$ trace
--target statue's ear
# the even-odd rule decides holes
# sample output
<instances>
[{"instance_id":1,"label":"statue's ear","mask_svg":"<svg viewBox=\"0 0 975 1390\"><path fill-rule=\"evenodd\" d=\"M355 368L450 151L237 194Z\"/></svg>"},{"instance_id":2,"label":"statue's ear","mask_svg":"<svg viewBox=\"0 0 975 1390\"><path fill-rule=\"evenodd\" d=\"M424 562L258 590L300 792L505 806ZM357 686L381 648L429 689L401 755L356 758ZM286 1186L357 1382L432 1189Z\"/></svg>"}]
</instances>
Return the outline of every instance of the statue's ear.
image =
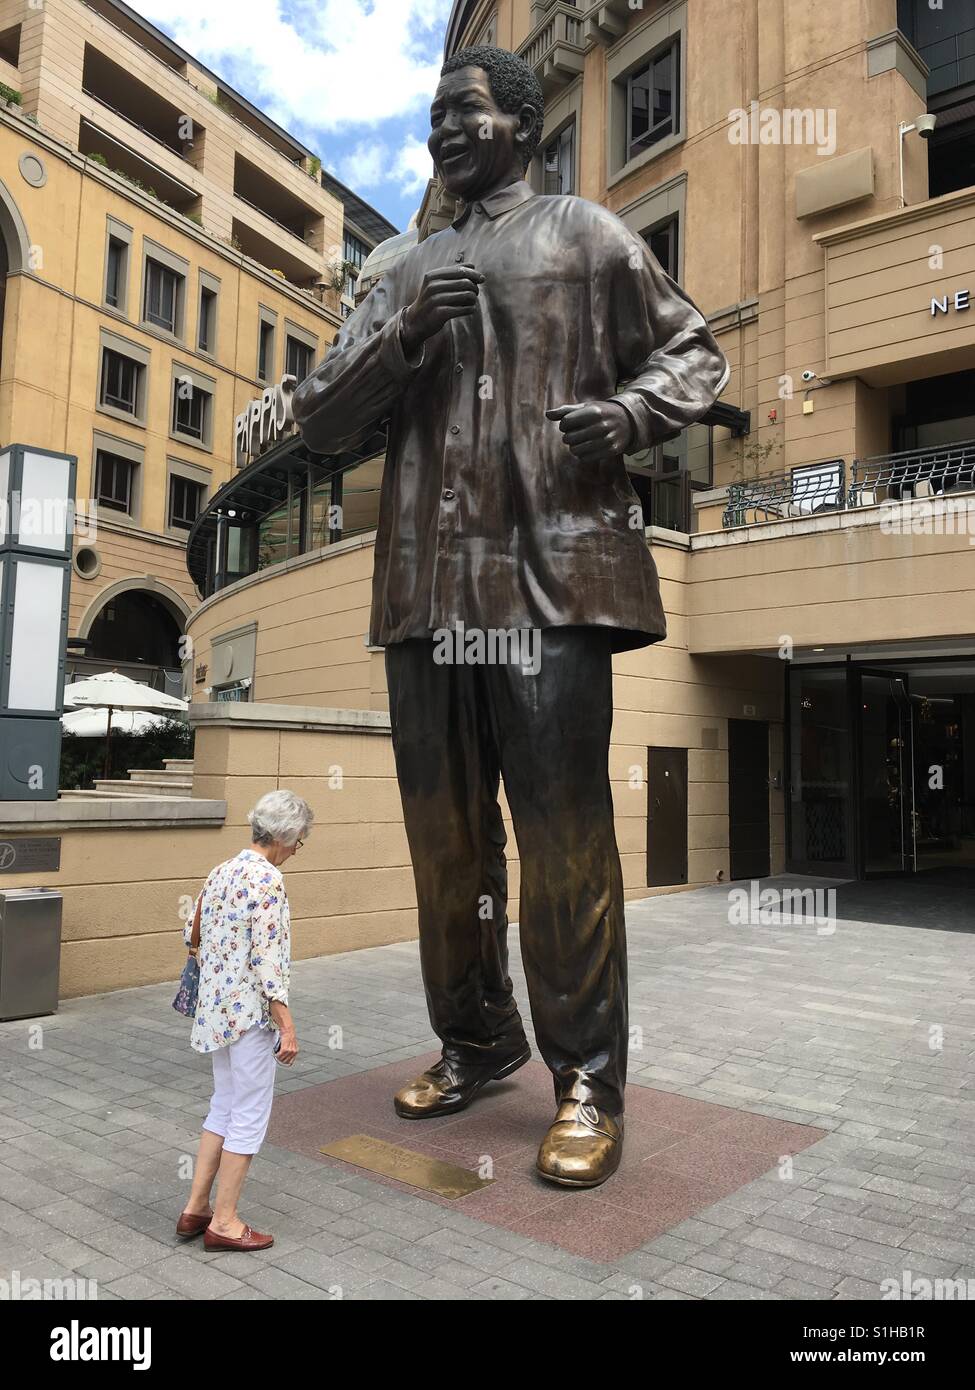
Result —
<instances>
[{"instance_id":1,"label":"statue's ear","mask_svg":"<svg viewBox=\"0 0 975 1390\"><path fill-rule=\"evenodd\" d=\"M519 113L519 126L515 136L517 144L524 145L529 139L537 118L536 108L528 103L521 105Z\"/></svg>"}]
</instances>

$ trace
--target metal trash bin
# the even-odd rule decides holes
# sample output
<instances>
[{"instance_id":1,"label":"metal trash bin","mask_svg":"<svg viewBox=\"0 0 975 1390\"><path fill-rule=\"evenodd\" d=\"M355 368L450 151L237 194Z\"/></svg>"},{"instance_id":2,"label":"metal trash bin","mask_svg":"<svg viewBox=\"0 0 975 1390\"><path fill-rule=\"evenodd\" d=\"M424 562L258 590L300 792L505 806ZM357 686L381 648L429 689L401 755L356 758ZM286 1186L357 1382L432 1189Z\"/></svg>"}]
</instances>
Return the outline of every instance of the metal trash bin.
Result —
<instances>
[{"instance_id":1,"label":"metal trash bin","mask_svg":"<svg viewBox=\"0 0 975 1390\"><path fill-rule=\"evenodd\" d=\"M0 1022L57 1013L63 900L60 891L42 888L19 888L0 892Z\"/></svg>"}]
</instances>

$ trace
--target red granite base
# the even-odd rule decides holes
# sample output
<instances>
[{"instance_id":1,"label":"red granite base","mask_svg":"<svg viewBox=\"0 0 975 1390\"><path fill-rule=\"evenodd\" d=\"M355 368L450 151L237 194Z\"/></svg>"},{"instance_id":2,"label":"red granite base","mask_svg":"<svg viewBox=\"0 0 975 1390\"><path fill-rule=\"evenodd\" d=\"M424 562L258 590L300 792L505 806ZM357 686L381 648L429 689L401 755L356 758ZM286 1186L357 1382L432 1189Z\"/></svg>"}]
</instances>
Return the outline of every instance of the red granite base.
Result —
<instances>
[{"instance_id":1,"label":"red granite base","mask_svg":"<svg viewBox=\"0 0 975 1390\"><path fill-rule=\"evenodd\" d=\"M551 1078L543 1063L530 1062L508 1081L493 1083L464 1113L445 1119L418 1121L401 1120L393 1110L392 1095L403 1084L437 1059L432 1053L280 1096L275 1102L268 1141L351 1172L362 1171L319 1153L321 1145L361 1132L466 1167L477 1167L487 1157L493 1160L494 1185L459 1199L446 1199L370 1172L372 1180L594 1260L608 1262L644 1244L776 1167L782 1155L798 1153L825 1136L822 1130L638 1086L627 1088L625 1153L620 1170L602 1187L589 1190L560 1189L534 1174L535 1156L555 1110Z\"/></svg>"}]
</instances>

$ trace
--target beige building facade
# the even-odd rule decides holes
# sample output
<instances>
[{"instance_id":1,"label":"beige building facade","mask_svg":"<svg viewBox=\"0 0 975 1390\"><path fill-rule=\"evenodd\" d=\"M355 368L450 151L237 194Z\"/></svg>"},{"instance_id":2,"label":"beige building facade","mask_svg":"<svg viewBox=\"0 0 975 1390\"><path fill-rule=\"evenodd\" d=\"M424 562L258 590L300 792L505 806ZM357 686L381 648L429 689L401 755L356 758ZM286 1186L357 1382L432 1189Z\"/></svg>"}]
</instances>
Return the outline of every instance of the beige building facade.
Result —
<instances>
[{"instance_id":1,"label":"beige building facade","mask_svg":"<svg viewBox=\"0 0 975 1390\"><path fill-rule=\"evenodd\" d=\"M0 370L0 439L76 455L78 520L71 593L71 675L112 666L179 694L182 679L180 637L199 596L186 571L185 543L194 519L235 470L234 419L288 373L301 377L325 353L345 313L348 246L367 252L396 229L321 170L321 160L123 4L108 0L49 0L43 5L4 0L0 4L0 281L4 285Z\"/></svg>"}]
</instances>

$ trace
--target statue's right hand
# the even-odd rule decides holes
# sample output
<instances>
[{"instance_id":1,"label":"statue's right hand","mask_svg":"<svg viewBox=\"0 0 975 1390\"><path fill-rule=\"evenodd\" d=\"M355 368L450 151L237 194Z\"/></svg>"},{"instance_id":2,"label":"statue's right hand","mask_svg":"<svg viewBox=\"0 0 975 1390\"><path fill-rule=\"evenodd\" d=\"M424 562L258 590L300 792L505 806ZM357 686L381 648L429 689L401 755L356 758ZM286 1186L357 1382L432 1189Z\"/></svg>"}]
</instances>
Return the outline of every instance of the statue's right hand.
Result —
<instances>
[{"instance_id":1,"label":"statue's right hand","mask_svg":"<svg viewBox=\"0 0 975 1390\"><path fill-rule=\"evenodd\" d=\"M408 356L413 356L427 339L433 336L451 319L471 315L477 303L479 288L485 277L471 265L461 264L432 269L425 274L418 294L412 303L405 309L401 323L401 337Z\"/></svg>"}]
</instances>

